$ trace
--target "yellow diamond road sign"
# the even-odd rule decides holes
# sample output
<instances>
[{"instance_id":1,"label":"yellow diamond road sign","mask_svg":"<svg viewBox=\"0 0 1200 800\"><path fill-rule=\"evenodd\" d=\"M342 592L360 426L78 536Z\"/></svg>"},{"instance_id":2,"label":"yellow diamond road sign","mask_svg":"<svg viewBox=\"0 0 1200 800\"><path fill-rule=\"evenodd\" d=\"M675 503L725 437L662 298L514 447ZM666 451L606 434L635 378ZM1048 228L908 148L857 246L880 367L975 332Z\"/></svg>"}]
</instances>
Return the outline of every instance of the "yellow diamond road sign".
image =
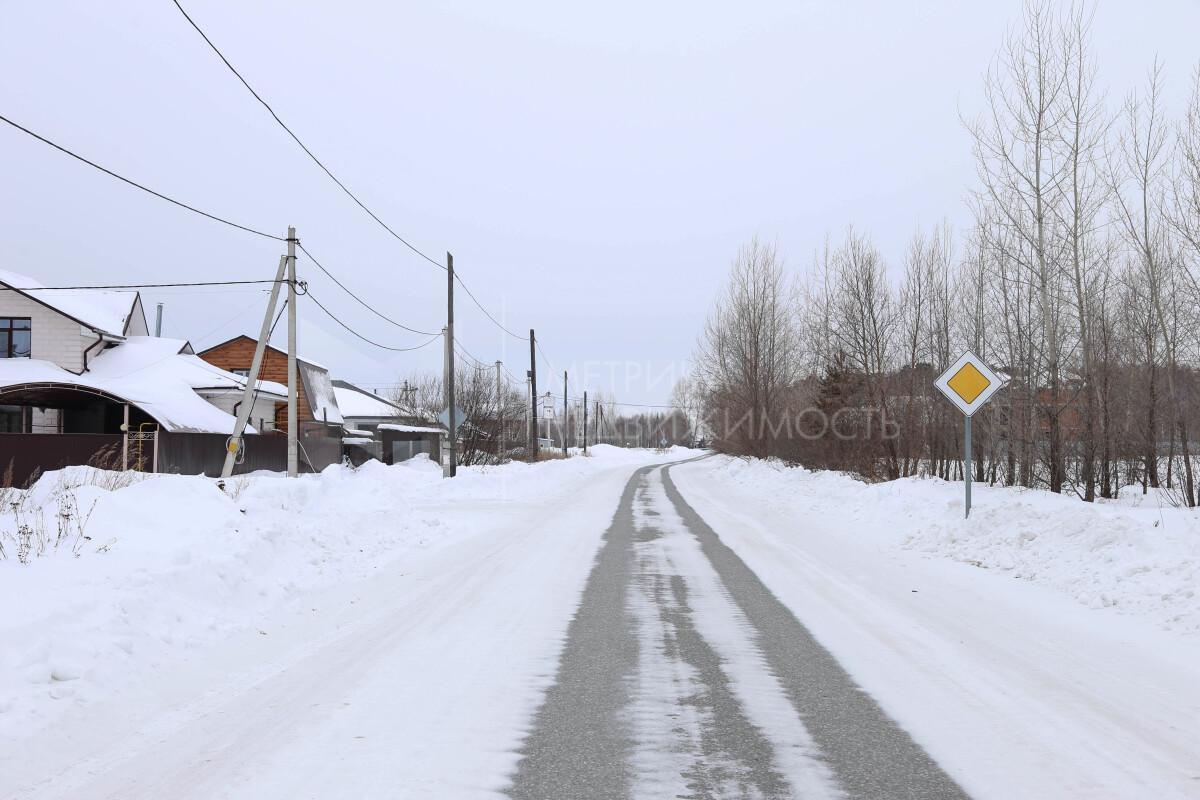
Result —
<instances>
[{"instance_id":1,"label":"yellow diamond road sign","mask_svg":"<svg viewBox=\"0 0 1200 800\"><path fill-rule=\"evenodd\" d=\"M994 372L975 354L966 352L937 378L935 386L968 417L985 404L1003 384L1003 380Z\"/></svg>"}]
</instances>

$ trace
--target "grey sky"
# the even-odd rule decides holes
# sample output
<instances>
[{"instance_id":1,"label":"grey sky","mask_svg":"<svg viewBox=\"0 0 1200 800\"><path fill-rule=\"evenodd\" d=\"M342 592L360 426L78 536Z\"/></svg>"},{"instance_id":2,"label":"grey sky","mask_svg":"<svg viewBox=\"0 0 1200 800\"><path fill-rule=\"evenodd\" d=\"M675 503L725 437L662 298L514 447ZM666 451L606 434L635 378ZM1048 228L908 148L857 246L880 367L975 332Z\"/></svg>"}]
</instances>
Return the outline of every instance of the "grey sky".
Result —
<instances>
[{"instance_id":1,"label":"grey sky","mask_svg":"<svg viewBox=\"0 0 1200 800\"><path fill-rule=\"evenodd\" d=\"M395 229L436 258L449 249L474 293L518 333L533 326L558 368L593 362L633 363L657 373L687 357L737 246L754 234L776 242L794 270L804 271L827 230L838 236L849 222L870 233L894 266L916 224L967 224L963 200L974 178L969 142L958 115L979 109L982 74L1020 8L1019 3L603 3L584 9L568 3L243 3L191 1L184 7L318 155ZM444 311L444 273L414 256L369 220L304 156L206 47L169 0L43 3L0 1L0 112L105 165L205 209L280 234L292 223L307 247L353 289L417 329L440 329ZM129 189L4 126L0 131L0 265L48 283L269 278L279 257L279 244L221 227ZM1200 3L1178 2L1105 3L1096 14L1095 45L1103 84L1115 99L1140 83L1156 53L1165 63L1170 110L1179 111L1199 55ZM374 386L441 363L440 348L393 356L353 341L310 304L304 304L300 351L344 377ZM265 298L250 292L146 292L147 307L167 301L165 334L191 339L199 348L258 327ZM468 351L486 362L501 358L518 377L528 365L528 347L500 333L462 296L458 332ZM372 317L302 260L299 267L322 302L371 338L402 346L421 341ZM671 386L620 379L614 388L594 369L588 389L616 389L620 401L663 402Z\"/></svg>"}]
</instances>

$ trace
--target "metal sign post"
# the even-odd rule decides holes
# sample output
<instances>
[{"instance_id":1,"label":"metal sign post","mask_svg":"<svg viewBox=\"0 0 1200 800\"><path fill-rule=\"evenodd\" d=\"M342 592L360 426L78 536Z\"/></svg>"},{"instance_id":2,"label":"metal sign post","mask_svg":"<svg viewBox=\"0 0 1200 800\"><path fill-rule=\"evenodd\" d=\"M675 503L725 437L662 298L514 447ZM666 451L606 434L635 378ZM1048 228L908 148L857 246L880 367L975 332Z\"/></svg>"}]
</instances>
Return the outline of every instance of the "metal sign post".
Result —
<instances>
[{"instance_id":1,"label":"metal sign post","mask_svg":"<svg viewBox=\"0 0 1200 800\"><path fill-rule=\"evenodd\" d=\"M972 465L972 416L966 414L964 426L964 467L965 501L965 518L969 518L971 506L971 494L973 474Z\"/></svg>"},{"instance_id":2,"label":"metal sign post","mask_svg":"<svg viewBox=\"0 0 1200 800\"><path fill-rule=\"evenodd\" d=\"M971 506L972 471L972 415L980 408L1003 386L1004 380L993 371L975 354L969 351L961 356L936 379L934 384L964 415L964 437L963 460L965 495L965 518L969 518Z\"/></svg>"}]
</instances>

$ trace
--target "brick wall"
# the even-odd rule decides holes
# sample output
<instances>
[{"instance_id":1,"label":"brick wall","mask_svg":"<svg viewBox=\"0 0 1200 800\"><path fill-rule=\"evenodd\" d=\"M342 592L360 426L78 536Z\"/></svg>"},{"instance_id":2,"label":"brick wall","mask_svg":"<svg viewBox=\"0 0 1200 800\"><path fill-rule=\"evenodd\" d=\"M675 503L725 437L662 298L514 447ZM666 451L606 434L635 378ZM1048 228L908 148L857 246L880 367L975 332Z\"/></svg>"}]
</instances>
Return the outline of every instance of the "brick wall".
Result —
<instances>
[{"instance_id":1,"label":"brick wall","mask_svg":"<svg viewBox=\"0 0 1200 800\"><path fill-rule=\"evenodd\" d=\"M222 369L231 371L237 369L248 370L252 364L256 341L244 335L199 354L202 359ZM271 381L287 386L287 355L269 346L265 351L259 377L262 380ZM297 418L299 422L310 421L314 419L304 388L303 382L298 380L297 397ZM276 426L278 430L287 432L287 415L286 404L279 404L275 413Z\"/></svg>"}]
</instances>

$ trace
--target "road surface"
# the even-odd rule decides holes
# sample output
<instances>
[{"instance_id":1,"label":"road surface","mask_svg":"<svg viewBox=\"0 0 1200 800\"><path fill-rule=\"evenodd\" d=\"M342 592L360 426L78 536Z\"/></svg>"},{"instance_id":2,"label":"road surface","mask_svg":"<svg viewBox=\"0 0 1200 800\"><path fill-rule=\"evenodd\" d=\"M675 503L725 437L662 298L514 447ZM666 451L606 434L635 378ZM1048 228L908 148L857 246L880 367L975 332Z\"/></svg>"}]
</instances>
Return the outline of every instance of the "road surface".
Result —
<instances>
[{"instance_id":1,"label":"road surface","mask_svg":"<svg viewBox=\"0 0 1200 800\"><path fill-rule=\"evenodd\" d=\"M962 798L965 793L853 681L826 650L685 501L671 479L669 466L638 469L627 485L569 631L556 678L522 751L524 756L509 794L515 800L623 800L627 798Z\"/></svg>"}]
</instances>

